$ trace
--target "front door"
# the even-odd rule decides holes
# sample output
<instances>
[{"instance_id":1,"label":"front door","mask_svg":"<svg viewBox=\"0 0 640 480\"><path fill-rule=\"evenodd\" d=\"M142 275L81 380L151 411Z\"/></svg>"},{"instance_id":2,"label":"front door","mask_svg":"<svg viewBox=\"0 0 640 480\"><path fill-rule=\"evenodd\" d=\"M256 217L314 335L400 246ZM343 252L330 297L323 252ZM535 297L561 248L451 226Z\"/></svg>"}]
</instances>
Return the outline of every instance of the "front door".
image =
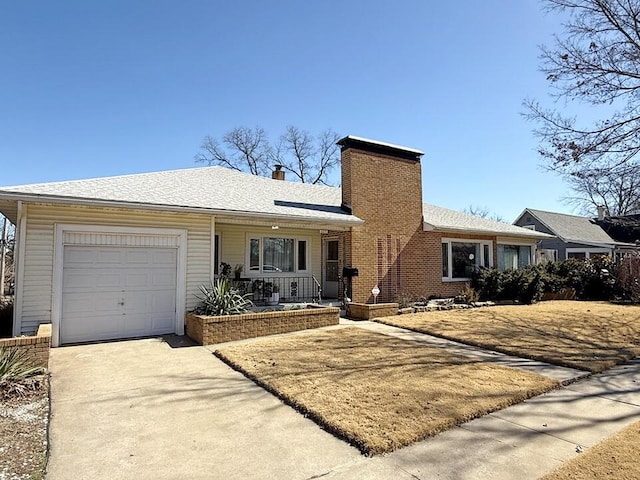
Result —
<instances>
[{"instance_id":1,"label":"front door","mask_svg":"<svg viewBox=\"0 0 640 480\"><path fill-rule=\"evenodd\" d=\"M338 240L331 240L329 239L324 241L324 274L323 297L328 298L338 298L339 286L338 258L339 256L339 244Z\"/></svg>"}]
</instances>

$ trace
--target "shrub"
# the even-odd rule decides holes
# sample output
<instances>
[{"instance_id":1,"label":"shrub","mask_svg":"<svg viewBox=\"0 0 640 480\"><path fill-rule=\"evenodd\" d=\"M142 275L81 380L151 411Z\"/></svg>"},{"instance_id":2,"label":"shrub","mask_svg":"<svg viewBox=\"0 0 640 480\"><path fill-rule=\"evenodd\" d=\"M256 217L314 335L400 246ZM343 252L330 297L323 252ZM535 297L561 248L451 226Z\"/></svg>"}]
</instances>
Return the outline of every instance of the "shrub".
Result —
<instances>
[{"instance_id":1,"label":"shrub","mask_svg":"<svg viewBox=\"0 0 640 480\"><path fill-rule=\"evenodd\" d=\"M43 387L43 377L38 374L44 373L44 368L38 366L34 366L30 357L27 351L14 347L4 348L0 347L0 401L18 396L19 397L24 396L30 391L36 391Z\"/></svg>"},{"instance_id":2,"label":"shrub","mask_svg":"<svg viewBox=\"0 0 640 480\"><path fill-rule=\"evenodd\" d=\"M583 300L608 300L613 296L615 289L615 282L611 272L616 268L611 258L607 256L595 256L584 260L573 259L557 262L550 262L540 265L542 272L545 291L557 293L566 288L573 288L576 293L576 297Z\"/></svg>"},{"instance_id":3,"label":"shrub","mask_svg":"<svg viewBox=\"0 0 640 480\"><path fill-rule=\"evenodd\" d=\"M460 292L460 296L464 301L464 302L469 304L474 303L479 301L479 293L474 288L467 284Z\"/></svg>"},{"instance_id":4,"label":"shrub","mask_svg":"<svg viewBox=\"0 0 640 480\"><path fill-rule=\"evenodd\" d=\"M42 373L43 369L37 366L34 366L26 350L15 348L6 348L0 347L0 384L4 384L5 382L20 381L37 374Z\"/></svg>"},{"instance_id":5,"label":"shrub","mask_svg":"<svg viewBox=\"0 0 640 480\"><path fill-rule=\"evenodd\" d=\"M522 303L531 303L540 299L544 291L544 287L543 274L537 266L528 266L521 269L500 271L496 269L491 269L483 268L477 271L472 278L471 287L478 291L480 300L516 300Z\"/></svg>"},{"instance_id":6,"label":"shrub","mask_svg":"<svg viewBox=\"0 0 640 480\"><path fill-rule=\"evenodd\" d=\"M410 307L417 301L416 297L410 293L405 291L402 291L395 294L394 298L394 302L399 304L399 308L403 308Z\"/></svg>"},{"instance_id":7,"label":"shrub","mask_svg":"<svg viewBox=\"0 0 640 480\"><path fill-rule=\"evenodd\" d=\"M219 279L207 285L200 285L201 295L196 297L201 301L194 311L196 314L211 315L231 315L245 313L254 305L249 298L250 294L243 295L226 279Z\"/></svg>"},{"instance_id":8,"label":"shrub","mask_svg":"<svg viewBox=\"0 0 640 480\"><path fill-rule=\"evenodd\" d=\"M631 301L635 303L640 303L640 255L626 255L614 269L613 274L617 290L623 299Z\"/></svg>"}]
</instances>

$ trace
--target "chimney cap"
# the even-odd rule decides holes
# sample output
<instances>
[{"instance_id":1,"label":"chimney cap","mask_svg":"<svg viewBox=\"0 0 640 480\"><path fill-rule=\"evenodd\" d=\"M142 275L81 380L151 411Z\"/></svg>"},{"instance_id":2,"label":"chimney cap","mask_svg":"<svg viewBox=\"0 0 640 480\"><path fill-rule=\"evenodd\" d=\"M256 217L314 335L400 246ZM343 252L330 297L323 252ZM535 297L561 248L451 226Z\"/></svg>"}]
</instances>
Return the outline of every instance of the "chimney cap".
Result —
<instances>
[{"instance_id":1,"label":"chimney cap","mask_svg":"<svg viewBox=\"0 0 640 480\"><path fill-rule=\"evenodd\" d=\"M279 164L275 164L274 167L276 171L281 171L281 170L283 167L283 165Z\"/></svg>"},{"instance_id":2,"label":"chimney cap","mask_svg":"<svg viewBox=\"0 0 640 480\"><path fill-rule=\"evenodd\" d=\"M344 150L349 148L353 148L365 151L393 156L404 159L419 161L424 154L422 151L402 146L350 135L339 140L337 144Z\"/></svg>"}]
</instances>

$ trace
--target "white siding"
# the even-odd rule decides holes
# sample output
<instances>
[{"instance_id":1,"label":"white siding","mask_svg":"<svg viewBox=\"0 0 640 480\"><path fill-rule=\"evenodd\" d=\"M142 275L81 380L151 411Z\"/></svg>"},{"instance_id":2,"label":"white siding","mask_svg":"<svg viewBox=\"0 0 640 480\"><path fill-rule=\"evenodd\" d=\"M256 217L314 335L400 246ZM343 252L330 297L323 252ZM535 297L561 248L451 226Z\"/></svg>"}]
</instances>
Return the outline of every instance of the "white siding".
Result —
<instances>
[{"instance_id":1,"label":"white siding","mask_svg":"<svg viewBox=\"0 0 640 480\"><path fill-rule=\"evenodd\" d=\"M186 307L191 310L197 303L196 295L199 285L207 282L210 276L211 228L211 216L205 215L174 213L162 213L143 211L29 204L27 211L27 220L25 244L25 259L23 276L21 334L33 334L40 323L47 323L51 321L54 234L56 223L116 226L144 228L187 229Z\"/></svg>"},{"instance_id":2,"label":"white siding","mask_svg":"<svg viewBox=\"0 0 640 480\"><path fill-rule=\"evenodd\" d=\"M248 233L273 236L278 237L305 237L309 239L311 243L310 248L311 274L304 274L309 276L314 275L320 282L322 269L321 260L321 235L317 229L301 229L281 228L275 231L268 227L251 226L216 223L215 228L215 233L220 235L221 249L220 261L225 262L230 264L232 268L237 264L245 265L246 259L245 253L247 248L246 234ZM250 272L247 272L246 264L242 275L250 276Z\"/></svg>"}]
</instances>

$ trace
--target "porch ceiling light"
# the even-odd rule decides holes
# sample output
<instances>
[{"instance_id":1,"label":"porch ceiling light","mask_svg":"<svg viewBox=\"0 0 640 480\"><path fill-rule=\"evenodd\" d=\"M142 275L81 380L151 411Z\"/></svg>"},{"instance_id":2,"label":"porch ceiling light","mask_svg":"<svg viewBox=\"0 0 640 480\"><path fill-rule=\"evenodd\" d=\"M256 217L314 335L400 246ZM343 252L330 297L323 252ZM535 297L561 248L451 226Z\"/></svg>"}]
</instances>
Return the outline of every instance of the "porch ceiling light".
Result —
<instances>
[{"instance_id":1,"label":"porch ceiling light","mask_svg":"<svg viewBox=\"0 0 640 480\"><path fill-rule=\"evenodd\" d=\"M279 227L278 225L273 225L271 226L272 230L276 230L280 228Z\"/></svg>"}]
</instances>

